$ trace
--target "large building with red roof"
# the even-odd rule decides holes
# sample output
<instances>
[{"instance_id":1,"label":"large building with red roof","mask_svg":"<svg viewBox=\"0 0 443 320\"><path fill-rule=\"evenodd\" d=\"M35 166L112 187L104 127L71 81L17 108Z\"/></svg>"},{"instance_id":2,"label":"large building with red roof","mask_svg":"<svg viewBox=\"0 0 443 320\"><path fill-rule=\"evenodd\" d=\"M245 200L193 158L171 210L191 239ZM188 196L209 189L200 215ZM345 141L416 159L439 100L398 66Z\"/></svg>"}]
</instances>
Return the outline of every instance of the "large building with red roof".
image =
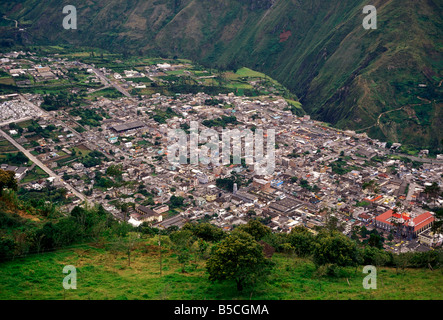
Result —
<instances>
[{"instance_id":1,"label":"large building with red roof","mask_svg":"<svg viewBox=\"0 0 443 320\"><path fill-rule=\"evenodd\" d=\"M375 222L376 227L388 231L397 230L403 235L409 235L415 238L422 232L430 228L433 224L435 220L434 215L430 212L425 212L421 214L415 215L409 214L404 212L402 213L395 212L394 210L389 210L376 217Z\"/></svg>"}]
</instances>

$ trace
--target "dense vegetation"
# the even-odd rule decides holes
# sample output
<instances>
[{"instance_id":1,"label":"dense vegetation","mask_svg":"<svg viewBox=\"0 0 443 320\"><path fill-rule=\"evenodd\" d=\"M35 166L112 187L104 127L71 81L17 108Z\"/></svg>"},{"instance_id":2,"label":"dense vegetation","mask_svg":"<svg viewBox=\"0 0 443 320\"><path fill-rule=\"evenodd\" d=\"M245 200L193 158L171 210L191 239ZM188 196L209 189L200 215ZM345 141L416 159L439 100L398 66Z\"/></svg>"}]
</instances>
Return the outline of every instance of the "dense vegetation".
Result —
<instances>
[{"instance_id":1,"label":"dense vegetation","mask_svg":"<svg viewBox=\"0 0 443 320\"><path fill-rule=\"evenodd\" d=\"M203 119L202 124L210 128L213 127L219 127L226 128L227 125L232 124L238 124L237 118L234 116L224 116L224 115L219 118L208 120L204 120Z\"/></svg>"},{"instance_id":2,"label":"dense vegetation","mask_svg":"<svg viewBox=\"0 0 443 320\"><path fill-rule=\"evenodd\" d=\"M82 125L87 125L93 127L97 127L101 125L101 121L102 121L104 117L110 117L103 111L105 110L99 109L99 110L87 108L76 108L70 111L70 115L82 117L80 118L82 119L77 122Z\"/></svg>"},{"instance_id":3,"label":"dense vegetation","mask_svg":"<svg viewBox=\"0 0 443 320\"><path fill-rule=\"evenodd\" d=\"M175 117L180 117L180 115L175 112L171 107L168 107L164 110L160 109L156 109L154 110L154 114L152 118L157 122L161 124L165 124L167 119L169 119Z\"/></svg>"}]
</instances>

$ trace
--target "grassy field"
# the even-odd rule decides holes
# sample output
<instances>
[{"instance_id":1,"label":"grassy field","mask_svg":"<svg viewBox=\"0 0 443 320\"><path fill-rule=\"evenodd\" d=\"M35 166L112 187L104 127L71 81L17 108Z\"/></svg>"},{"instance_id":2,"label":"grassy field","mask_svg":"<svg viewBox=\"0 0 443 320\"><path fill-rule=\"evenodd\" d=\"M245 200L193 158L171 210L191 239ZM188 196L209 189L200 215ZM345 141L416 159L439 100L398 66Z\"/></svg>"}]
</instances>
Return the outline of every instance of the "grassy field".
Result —
<instances>
[{"instance_id":1,"label":"grassy field","mask_svg":"<svg viewBox=\"0 0 443 320\"><path fill-rule=\"evenodd\" d=\"M26 183L42 179L48 178L50 176L45 172L40 168L41 167L36 166L29 172L28 172L21 182L22 183Z\"/></svg>"},{"instance_id":2,"label":"grassy field","mask_svg":"<svg viewBox=\"0 0 443 320\"><path fill-rule=\"evenodd\" d=\"M236 74L241 77L258 78L265 78L266 76L265 74L255 71L245 67L238 69L236 73Z\"/></svg>"},{"instance_id":3,"label":"grassy field","mask_svg":"<svg viewBox=\"0 0 443 320\"><path fill-rule=\"evenodd\" d=\"M87 98L91 99L95 97L103 97L111 99L117 99L123 96L119 91L112 87L108 87L94 92L89 94Z\"/></svg>"},{"instance_id":4,"label":"grassy field","mask_svg":"<svg viewBox=\"0 0 443 320\"><path fill-rule=\"evenodd\" d=\"M18 151L16 147L12 145L9 141L5 139L1 139L0 142L0 153L3 153L14 152Z\"/></svg>"},{"instance_id":5,"label":"grassy field","mask_svg":"<svg viewBox=\"0 0 443 320\"><path fill-rule=\"evenodd\" d=\"M13 78L11 77L1 77L0 80L0 84L13 85L15 85L15 82Z\"/></svg>"},{"instance_id":6,"label":"grassy field","mask_svg":"<svg viewBox=\"0 0 443 320\"><path fill-rule=\"evenodd\" d=\"M363 278L362 267L345 269L342 277L332 278L317 275L314 265L308 260L277 254L272 259L277 264L267 282L259 282L254 289L245 289L243 293L238 293L234 282L209 283L204 260L194 261L186 268L186 273L180 273L181 268L173 252L164 250L162 276L159 269L159 252L154 239L140 242L132 253L130 267L125 253L103 248L97 248L88 246L31 256L6 263L0 264L0 299L101 299L133 300L140 299L181 299L185 300L204 299L228 299L303 300L307 299L352 300L382 299L404 300L443 299L443 270L409 269L397 273L395 269L378 268L377 290L367 290L362 287ZM62 271L65 265L74 265L77 270L77 289L64 291L62 284L65 275Z\"/></svg>"}]
</instances>

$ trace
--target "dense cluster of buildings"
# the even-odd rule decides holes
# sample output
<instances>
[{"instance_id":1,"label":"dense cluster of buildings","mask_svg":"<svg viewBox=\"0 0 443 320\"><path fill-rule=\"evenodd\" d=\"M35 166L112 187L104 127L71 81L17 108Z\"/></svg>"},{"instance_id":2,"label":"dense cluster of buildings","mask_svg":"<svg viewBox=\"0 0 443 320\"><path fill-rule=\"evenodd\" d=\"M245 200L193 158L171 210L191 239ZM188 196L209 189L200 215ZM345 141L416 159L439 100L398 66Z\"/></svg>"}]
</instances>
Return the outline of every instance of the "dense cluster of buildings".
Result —
<instances>
[{"instance_id":1,"label":"dense cluster of buildings","mask_svg":"<svg viewBox=\"0 0 443 320\"><path fill-rule=\"evenodd\" d=\"M442 244L442 235L433 235L430 229L435 221L434 213L423 208L423 204L443 205L443 199L438 196L433 200L423 191L432 181L443 187L443 166L441 160L425 161L426 157L407 161L397 151L399 143L387 148L385 143L354 132L337 130L304 116L295 116L284 98L272 95L256 97L237 96L232 93L212 96L204 93L167 96L158 93L136 99L128 97L117 99L98 98L88 108L92 110L105 110L107 115L98 126L81 125L80 119L63 110L51 111L35 117L43 127L55 123L61 133L57 139L46 138L39 141L38 157L67 183L86 195L89 201L101 204L115 215L136 225L146 222L158 227L181 226L188 221L206 220L228 231L252 218L262 218L273 231L288 232L295 226L304 226L315 232L316 226L324 226L332 217L336 218L338 228L348 235L362 227L378 230L387 240L391 234L393 239L385 242L385 249L398 250L394 244L406 241L409 245L402 250L419 250ZM275 130L275 168L270 175L257 175L253 165L244 164L172 164L168 159L168 130L176 128L186 130L192 121L199 122L199 129L205 129L204 120L220 120L224 117L236 117L237 124L227 124L226 128ZM84 152L100 151L104 156L100 163L92 166L84 165L79 157L73 156L73 150ZM111 181L117 182L115 177L109 175L107 169L113 165L122 166L120 180L112 186L98 185L99 177L105 177ZM171 206L171 197L179 197L183 202L174 210ZM224 188L222 181L234 180L232 188ZM41 98L37 95L32 97L37 106ZM114 73L109 73L109 77L119 80ZM138 75L125 72L126 78ZM201 151L204 144L199 144L197 149ZM61 162L60 157L71 158ZM148 72L158 72L156 67ZM223 128L211 128L219 132Z\"/></svg>"}]
</instances>

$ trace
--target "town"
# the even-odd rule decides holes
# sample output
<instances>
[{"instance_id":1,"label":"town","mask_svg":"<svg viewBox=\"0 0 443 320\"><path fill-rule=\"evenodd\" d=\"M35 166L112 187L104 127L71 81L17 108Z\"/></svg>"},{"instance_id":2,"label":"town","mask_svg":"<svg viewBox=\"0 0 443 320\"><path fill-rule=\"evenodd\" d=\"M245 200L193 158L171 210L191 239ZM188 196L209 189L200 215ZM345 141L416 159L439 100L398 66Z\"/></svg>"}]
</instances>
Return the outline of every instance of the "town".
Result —
<instances>
[{"instance_id":1,"label":"town","mask_svg":"<svg viewBox=\"0 0 443 320\"><path fill-rule=\"evenodd\" d=\"M102 67L56 55L39 56L32 52L12 52L2 54L0 61L1 74L0 83L8 84L14 83L24 90L43 83L49 87L79 81L85 86L75 86L65 95L33 90L2 94L0 103L0 163L2 169L14 171L22 192L36 192L49 188L64 190L62 208L67 211L84 202L100 204L117 218L138 226L144 223L160 229L179 228L187 222L207 221L228 231L256 217L276 232L288 232L296 226L304 226L314 233L317 227L331 224L350 237L363 240L375 232L380 238L382 247L391 252L425 251L442 245L443 235L433 233L431 228L436 219L432 208L443 205L440 188L443 184L443 154L431 158L427 149L413 155L403 152L401 144L384 142L370 138L364 133L338 130L299 112L298 108L273 81L260 76L236 78L235 92L217 92L215 85L230 81L224 76L203 70L195 71L190 62L158 61L127 70L115 61L116 68ZM191 122L198 123L200 129L210 128L220 133L224 129L275 130L275 168L271 174L258 175L253 164L247 162L220 164L186 161L175 164L168 160L168 130L179 129L189 133ZM208 92L165 94L153 90L185 86L190 83L207 84ZM249 96L246 90L254 90L260 94ZM205 145L198 142L197 148L200 153Z\"/></svg>"}]
</instances>

